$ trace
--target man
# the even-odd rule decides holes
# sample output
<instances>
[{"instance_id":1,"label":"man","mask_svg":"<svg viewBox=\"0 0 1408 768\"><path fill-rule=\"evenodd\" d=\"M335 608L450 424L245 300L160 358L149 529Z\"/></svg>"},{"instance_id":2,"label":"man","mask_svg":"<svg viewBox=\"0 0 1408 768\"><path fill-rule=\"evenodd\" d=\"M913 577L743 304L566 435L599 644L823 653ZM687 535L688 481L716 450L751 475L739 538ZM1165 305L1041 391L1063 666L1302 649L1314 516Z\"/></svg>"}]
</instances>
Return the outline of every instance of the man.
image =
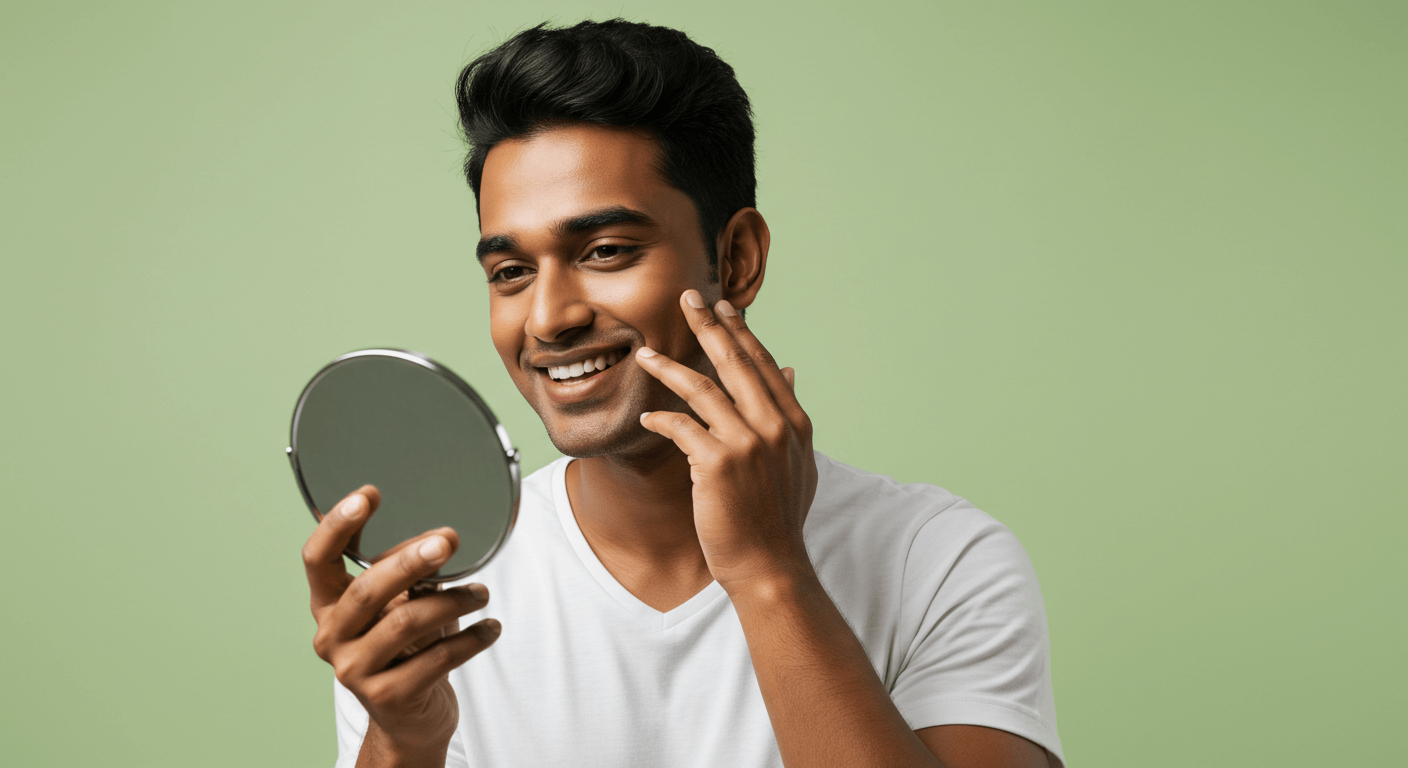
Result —
<instances>
[{"instance_id":1,"label":"man","mask_svg":"<svg viewBox=\"0 0 1408 768\"><path fill-rule=\"evenodd\" d=\"M811 423L794 394L792 369L780 369L743 320L765 276L770 233L754 202L753 131L748 100L726 64L679 32L619 21L525 31L466 67L458 83L460 113L472 149L465 170L478 202L481 232L477 253L489 284L492 339L511 377L566 457L525 479L516 532L475 583L407 601L406 589L447 560L458 541L454 530L434 530L352 579L339 554L379 502L375 488L363 487L326 516L303 550L318 627L314 648L336 669L340 765L863 766L1059 766L1043 602L1027 556L1009 531L967 503L932 485L904 485L845 466L811 450ZM495 591L494 616L458 629L458 618L488 606L487 584Z\"/></svg>"}]
</instances>

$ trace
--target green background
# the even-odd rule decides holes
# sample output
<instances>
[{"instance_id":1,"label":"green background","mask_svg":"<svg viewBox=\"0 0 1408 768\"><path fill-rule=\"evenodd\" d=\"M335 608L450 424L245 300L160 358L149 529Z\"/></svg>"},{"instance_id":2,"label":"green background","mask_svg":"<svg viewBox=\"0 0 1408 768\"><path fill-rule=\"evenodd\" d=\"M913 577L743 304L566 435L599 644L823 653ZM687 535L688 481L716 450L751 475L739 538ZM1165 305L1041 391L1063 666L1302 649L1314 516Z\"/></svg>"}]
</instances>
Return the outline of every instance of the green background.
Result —
<instances>
[{"instance_id":1,"label":"green background","mask_svg":"<svg viewBox=\"0 0 1408 768\"><path fill-rule=\"evenodd\" d=\"M760 206L774 233L769 281L749 320L782 362L793 366L822 451L871 470L949 487L1014 528L1037 565L1049 611L1060 730L1071 766L1401 765L1405 675L1404 504L1408 225L1408 6L1400 2L642 3L46 3L24 1L0 9L0 256L0 542L0 763L16 766L329 766L334 756L330 669L315 657L298 550L312 527L283 456L291 405L308 376L338 353L375 344L415 348L439 358L481 389L535 469L556 455L494 356L486 328L486 291L471 252L478 225L462 178L451 85L460 65L512 32L540 21L622 16L680 27L733 63L757 110Z\"/></svg>"}]
</instances>

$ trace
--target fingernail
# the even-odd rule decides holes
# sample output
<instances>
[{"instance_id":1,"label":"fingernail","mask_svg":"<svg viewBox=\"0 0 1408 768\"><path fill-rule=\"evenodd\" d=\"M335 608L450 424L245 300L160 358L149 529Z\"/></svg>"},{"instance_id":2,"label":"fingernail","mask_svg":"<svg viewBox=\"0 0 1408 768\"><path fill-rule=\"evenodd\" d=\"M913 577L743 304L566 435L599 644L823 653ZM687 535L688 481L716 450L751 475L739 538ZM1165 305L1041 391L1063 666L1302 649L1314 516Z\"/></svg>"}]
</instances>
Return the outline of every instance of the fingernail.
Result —
<instances>
[{"instance_id":1,"label":"fingernail","mask_svg":"<svg viewBox=\"0 0 1408 768\"><path fill-rule=\"evenodd\" d=\"M698 309L702 309L705 305L701 295L696 291L692 289L685 292L685 299L687 304L692 307Z\"/></svg>"},{"instance_id":2,"label":"fingernail","mask_svg":"<svg viewBox=\"0 0 1408 768\"><path fill-rule=\"evenodd\" d=\"M344 501L341 508L341 513L345 519L354 521L362 517L366 509L366 498L360 494L354 494Z\"/></svg>"},{"instance_id":3,"label":"fingernail","mask_svg":"<svg viewBox=\"0 0 1408 768\"><path fill-rule=\"evenodd\" d=\"M640 417L640 420L643 425L645 420L647 416L649 416L651 412L647 411L648 412L643 412Z\"/></svg>"},{"instance_id":4,"label":"fingernail","mask_svg":"<svg viewBox=\"0 0 1408 768\"><path fill-rule=\"evenodd\" d=\"M446 552L448 543L443 537L437 536L433 536L420 545L418 552L426 561L435 561L441 558Z\"/></svg>"},{"instance_id":5,"label":"fingernail","mask_svg":"<svg viewBox=\"0 0 1408 768\"><path fill-rule=\"evenodd\" d=\"M483 601L488 599L489 593L485 585L478 583L473 583L468 586L468 591L477 599Z\"/></svg>"},{"instance_id":6,"label":"fingernail","mask_svg":"<svg viewBox=\"0 0 1408 768\"><path fill-rule=\"evenodd\" d=\"M726 300L722 300L716 305L719 313L726 316L734 316L738 313L731 304L731 303Z\"/></svg>"},{"instance_id":7,"label":"fingernail","mask_svg":"<svg viewBox=\"0 0 1408 768\"><path fill-rule=\"evenodd\" d=\"M641 346L637 352L638 356L644 358L649 358L658 355L655 351L645 346Z\"/></svg>"}]
</instances>

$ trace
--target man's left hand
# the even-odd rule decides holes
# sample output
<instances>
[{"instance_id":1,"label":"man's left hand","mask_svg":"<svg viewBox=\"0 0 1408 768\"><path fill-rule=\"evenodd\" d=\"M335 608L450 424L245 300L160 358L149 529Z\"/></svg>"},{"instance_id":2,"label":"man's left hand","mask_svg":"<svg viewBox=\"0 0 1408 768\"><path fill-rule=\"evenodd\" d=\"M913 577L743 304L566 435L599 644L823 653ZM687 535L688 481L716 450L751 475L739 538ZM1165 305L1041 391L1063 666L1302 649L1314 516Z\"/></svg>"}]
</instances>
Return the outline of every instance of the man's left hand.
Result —
<instances>
[{"instance_id":1,"label":"man's left hand","mask_svg":"<svg viewBox=\"0 0 1408 768\"><path fill-rule=\"evenodd\" d=\"M817 471L812 446L812 424L794 394L791 369L782 370L726 299L711 310L697 291L688 290L681 297L681 307L690 326L717 371L718 381L645 347L637 350L637 363L683 399L707 427L686 414L666 411L647 412L641 416L642 426L671 440L688 456L691 472L695 524L709 569L716 580L730 592L746 585L762 585L775 578L786 579L813 573L802 538L802 527L816 491Z\"/></svg>"}]
</instances>

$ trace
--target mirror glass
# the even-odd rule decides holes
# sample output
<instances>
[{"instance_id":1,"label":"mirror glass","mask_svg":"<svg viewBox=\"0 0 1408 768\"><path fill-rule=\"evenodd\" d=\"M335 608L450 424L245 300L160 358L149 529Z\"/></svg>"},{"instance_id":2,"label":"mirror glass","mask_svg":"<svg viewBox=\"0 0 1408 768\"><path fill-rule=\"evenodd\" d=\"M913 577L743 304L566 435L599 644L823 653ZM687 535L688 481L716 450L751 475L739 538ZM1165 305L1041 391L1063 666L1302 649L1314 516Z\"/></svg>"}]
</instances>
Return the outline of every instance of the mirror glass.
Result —
<instances>
[{"instance_id":1,"label":"mirror glass","mask_svg":"<svg viewBox=\"0 0 1408 768\"><path fill-rule=\"evenodd\" d=\"M288 452L300 489L315 518L366 483L378 487L382 501L346 554L365 568L403 542L436 527L450 526L460 534L460 548L429 582L444 582L465 576L483 566L502 545L511 530L516 513L519 489L518 454L489 408L463 380L428 357L402 350L372 349L343 355L319 371L305 388L295 408Z\"/></svg>"}]
</instances>

